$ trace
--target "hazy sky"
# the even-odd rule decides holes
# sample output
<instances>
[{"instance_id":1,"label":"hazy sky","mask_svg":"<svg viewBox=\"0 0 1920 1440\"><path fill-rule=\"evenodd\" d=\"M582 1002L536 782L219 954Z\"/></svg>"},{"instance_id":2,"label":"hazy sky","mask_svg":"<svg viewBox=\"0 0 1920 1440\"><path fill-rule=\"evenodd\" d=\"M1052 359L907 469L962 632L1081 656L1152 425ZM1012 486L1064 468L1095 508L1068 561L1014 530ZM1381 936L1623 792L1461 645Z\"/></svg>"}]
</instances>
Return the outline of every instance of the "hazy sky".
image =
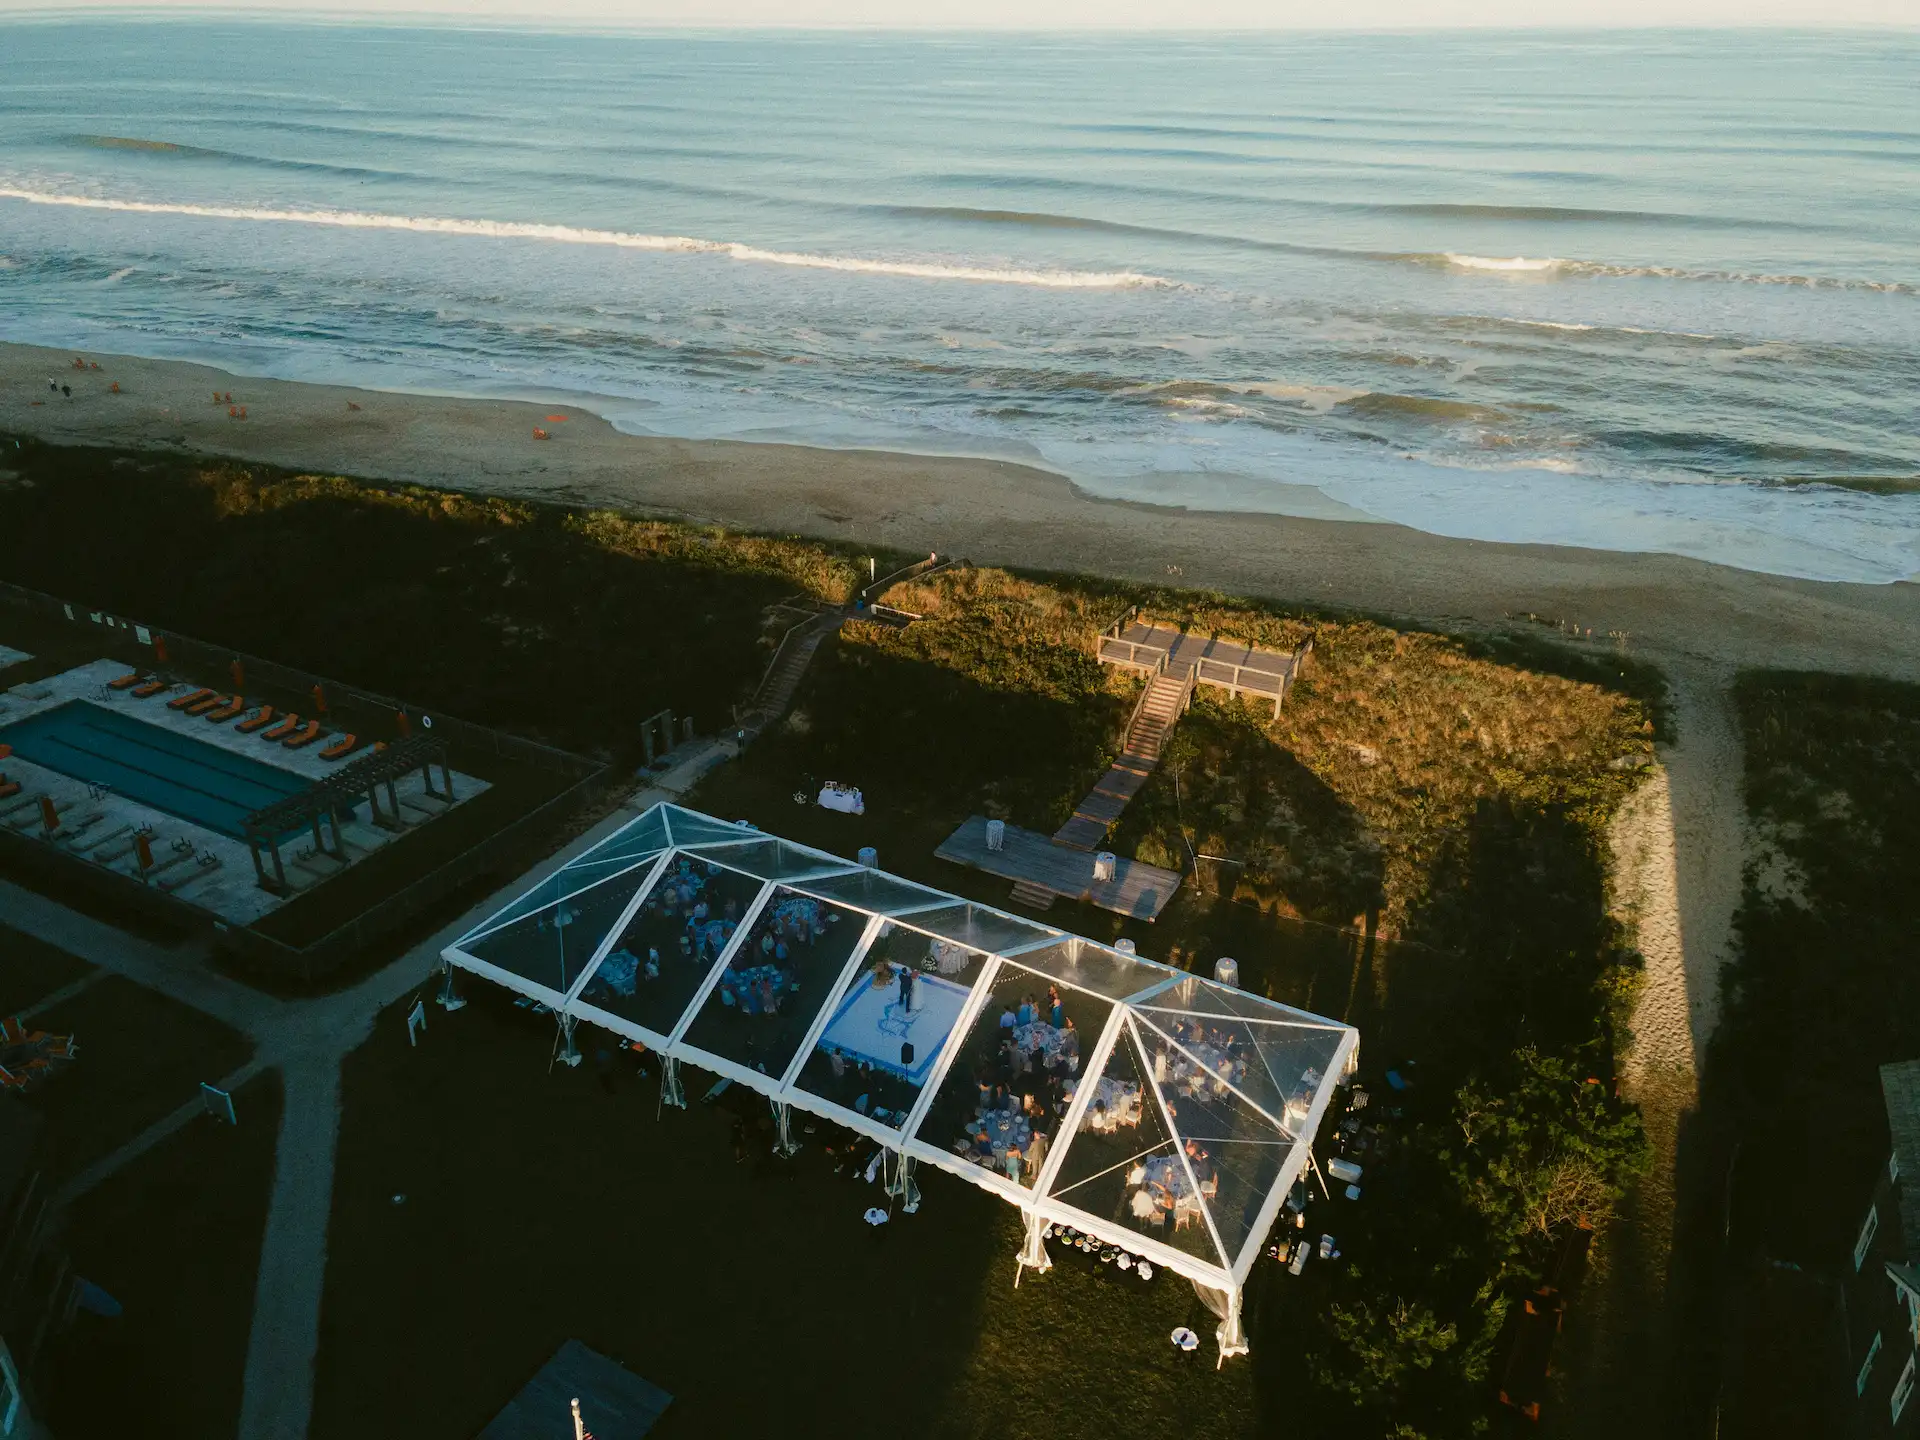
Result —
<instances>
[{"instance_id":1,"label":"hazy sky","mask_svg":"<svg viewBox=\"0 0 1920 1440\"><path fill-rule=\"evenodd\" d=\"M42 0L0 0L0 11L75 12L118 8L167 11L217 10L373 14L396 19L412 15L645 26L801 26L1220 29L1603 26L1920 25L1920 0L1353 0L1341 6L1295 0L1017 0L639 0L330 0L320 5L287 0L160 0L124 7Z\"/></svg>"}]
</instances>

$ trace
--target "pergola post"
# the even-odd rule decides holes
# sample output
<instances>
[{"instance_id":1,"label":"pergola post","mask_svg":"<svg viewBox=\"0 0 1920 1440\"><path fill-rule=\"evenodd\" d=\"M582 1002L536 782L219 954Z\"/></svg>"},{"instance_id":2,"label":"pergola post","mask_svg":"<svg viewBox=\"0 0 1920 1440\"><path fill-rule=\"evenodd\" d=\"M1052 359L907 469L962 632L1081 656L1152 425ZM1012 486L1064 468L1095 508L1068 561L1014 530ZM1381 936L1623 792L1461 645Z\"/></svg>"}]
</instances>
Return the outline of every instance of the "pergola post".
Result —
<instances>
[{"instance_id":1,"label":"pergola post","mask_svg":"<svg viewBox=\"0 0 1920 1440\"><path fill-rule=\"evenodd\" d=\"M269 837L268 841L271 851L276 883L278 892L284 895L288 889L277 837Z\"/></svg>"},{"instance_id":2,"label":"pergola post","mask_svg":"<svg viewBox=\"0 0 1920 1440\"><path fill-rule=\"evenodd\" d=\"M455 798L450 769L443 756L441 760L442 781L444 790L444 797L450 805Z\"/></svg>"},{"instance_id":3,"label":"pergola post","mask_svg":"<svg viewBox=\"0 0 1920 1440\"><path fill-rule=\"evenodd\" d=\"M388 798L392 813L395 829L399 829L402 823L400 805L397 795L394 779L390 776L386 782Z\"/></svg>"},{"instance_id":4,"label":"pergola post","mask_svg":"<svg viewBox=\"0 0 1920 1440\"><path fill-rule=\"evenodd\" d=\"M269 888L259 851L257 838L250 834L248 835L249 854L256 872L257 883L262 888Z\"/></svg>"}]
</instances>

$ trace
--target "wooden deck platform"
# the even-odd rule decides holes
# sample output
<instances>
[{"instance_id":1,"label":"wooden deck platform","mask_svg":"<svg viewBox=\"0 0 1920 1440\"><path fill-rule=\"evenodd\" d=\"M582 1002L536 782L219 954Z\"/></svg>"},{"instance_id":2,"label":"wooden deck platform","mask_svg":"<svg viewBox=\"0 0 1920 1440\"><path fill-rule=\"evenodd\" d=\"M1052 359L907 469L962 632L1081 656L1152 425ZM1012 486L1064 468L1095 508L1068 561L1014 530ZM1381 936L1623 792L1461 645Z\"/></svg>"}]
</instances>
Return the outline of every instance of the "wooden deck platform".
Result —
<instances>
[{"instance_id":1,"label":"wooden deck platform","mask_svg":"<svg viewBox=\"0 0 1920 1440\"><path fill-rule=\"evenodd\" d=\"M1303 659L1303 652L1282 653L1257 649L1234 641L1183 632L1173 627L1134 620L1119 624L1098 639L1097 656L1103 662L1156 673L1177 673L1188 668L1195 670L1198 682L1239 693L1274 699L1277 708L1296 677Z\"/></svg>"},{"instance_id":2,"label":"wooden deck platform","mask_svg":"<svg viewBox=\"0 0 1920 1440\"><path fill-rule=\"evenodd\" d=\"M959 827L935 852L937 857L1032 886L1071 900L1086 900L1117 913L1152 921L1171 900L1182 880L1180 873L1122 858L1117 860L1113 880L1098 882L1093 879L1094 853L1057 844L1046 836L1007 825L1002 851L988 851L986 844L986 818L975 815Z\"/></svg>"},{"instance_id":3,"label":"wooden deck platform","mask_svg":"<svg viewBox=\"0 0 1920 1440\"><path fill-rule=\"evenodd\" d=\"M568 1340L480 1434L479 1440L572 1440L571 1399L580 1399L583 1421L596 1440L641 1440L670 1405L672 1395L576 1340Z\"/></svg>"}]
</instances>

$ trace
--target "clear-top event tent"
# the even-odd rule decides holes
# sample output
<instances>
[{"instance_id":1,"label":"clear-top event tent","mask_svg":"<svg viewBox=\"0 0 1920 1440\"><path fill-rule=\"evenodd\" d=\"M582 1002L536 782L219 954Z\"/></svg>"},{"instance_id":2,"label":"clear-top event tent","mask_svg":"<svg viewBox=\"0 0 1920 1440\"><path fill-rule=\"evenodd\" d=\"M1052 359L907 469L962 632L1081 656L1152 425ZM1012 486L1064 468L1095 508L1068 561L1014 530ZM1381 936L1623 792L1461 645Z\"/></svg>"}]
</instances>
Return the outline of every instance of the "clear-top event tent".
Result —
<instances>
[{"instance_id":1,"label":"clear-top event tent","mask_svg":"<svg viewBox=\"0 0 1920 1440\"><path fill-rule=\"evenodd\" d=\"M915 1207L914 1162L930 1163L1000 1195L1027 1216L1022 1264L1045 1268L1047 1227L1070 1226L1189 1278L1219 1317L1222 1355L1244 1352L1240 1290L1288 1193L1312 1162L1311 1143L1335 1089L1356 1065L1358 1036L1352 1027L733 823L661 803L566 864L443 951L445 962L544 1002L558 1014L570 1057L574 1025L587 1021L660 1052L666 1099L681 1105L680 1062L725 1076L770 1098L783 1146L793 1106L872 1137L887 1152L889 1189Z\"/></svg>"}]
</instances>

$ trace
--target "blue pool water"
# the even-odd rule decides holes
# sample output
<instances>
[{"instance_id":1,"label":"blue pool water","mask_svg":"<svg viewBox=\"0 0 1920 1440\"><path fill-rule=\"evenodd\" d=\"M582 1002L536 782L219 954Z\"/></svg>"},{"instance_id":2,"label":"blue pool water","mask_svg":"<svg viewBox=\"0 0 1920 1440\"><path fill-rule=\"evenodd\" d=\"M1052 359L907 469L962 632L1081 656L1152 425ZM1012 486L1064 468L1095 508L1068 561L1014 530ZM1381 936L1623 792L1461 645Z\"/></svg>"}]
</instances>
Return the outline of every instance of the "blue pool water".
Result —
<instances>
[{"instance_id":1,"label":"blue pool water","mask_svg":"<svg viewBox=\"0 0 1920 1440\"><path fill-rule=\"evenodd\" d=\"M282 798L306 790L311 782L301 776L86 701L73 701L0 729L0 742L9 744L20 758L225 835L244 839L247 816Z\"/></svg>"}]
</instances>

